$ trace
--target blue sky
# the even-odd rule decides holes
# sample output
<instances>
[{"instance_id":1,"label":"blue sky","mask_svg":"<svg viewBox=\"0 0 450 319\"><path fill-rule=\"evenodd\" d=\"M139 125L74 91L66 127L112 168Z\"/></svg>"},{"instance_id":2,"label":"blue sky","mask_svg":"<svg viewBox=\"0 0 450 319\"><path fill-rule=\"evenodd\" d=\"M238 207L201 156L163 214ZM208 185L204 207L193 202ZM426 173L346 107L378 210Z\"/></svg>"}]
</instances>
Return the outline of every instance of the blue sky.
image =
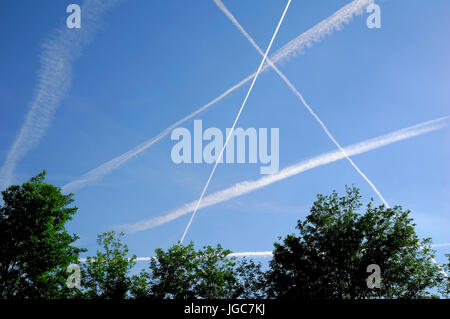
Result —
<instances>
[{"instance_id":1,"label":"blue sky","mask_svg":"<svg viewBox=\"0 0 450 319\"><path fill-rule=\"evenodd\" d=\"M197 109L256 70L261 60L258 53L211 0L193 1L163 1L123 0L104 14L97 24L98 30L73 64L73 74L70 88L58 107L45 136L17 163L13 183L21 183L46 168L48 182L63 186L94 168L155 136L171 124ZM401 0L397 1L376 1L381 7L382 29L367 29L365 13L310 48L279 66L329 128L339 142L345 146L429 120L449 115L450 93L450 44L448 40L450 1ZM117 225L132 223L170 211L198 198L212 168L210 164L173 164L169 154L175 142L166 137L105 177L75 192L76 206L80 209L67 228L80 236L79 245L94 252L96 235ZM305 217L317 193L329 194L333 189L343 193L345 184L359 186L366 202L372 197L380 203L374 192L345 159L284 180L249 194L199 211L186 238L199 246L219 243L235 252L271 250L277 237L293 232L297 219ZM421 237L432 237L435 243L449 243L450 206L449 161L449 127L358 155L353 158L391 205L400 205L411 210ZM4 45L0 51L0 160L4 160L22 125L37 85L42 43L57 30L65 28L66 8L72 1L2 1L0 13L0 36ZM237 125L243 128L275 127L280 129L280 168L332 150L336 148L286 85L272 70L260 75ZM287 1L223 0L225 4L261 48L265 51ZM345 5L351 0L302 1L294 0L274 42L271 53ZM139 256L150 256L157 247L167 248L180 238L190 217L186 216L152 229L127 235L126 240L132 252ZM248 88L246 84L194 119L202 119L204 127L230 128ZM220 164L206 194L224 189L240 181L260 178L259 164ZM450 251L450 247L438 248L438 260ZM191 119L181 126L193 130Z\"/></svg>"}]
</instances>

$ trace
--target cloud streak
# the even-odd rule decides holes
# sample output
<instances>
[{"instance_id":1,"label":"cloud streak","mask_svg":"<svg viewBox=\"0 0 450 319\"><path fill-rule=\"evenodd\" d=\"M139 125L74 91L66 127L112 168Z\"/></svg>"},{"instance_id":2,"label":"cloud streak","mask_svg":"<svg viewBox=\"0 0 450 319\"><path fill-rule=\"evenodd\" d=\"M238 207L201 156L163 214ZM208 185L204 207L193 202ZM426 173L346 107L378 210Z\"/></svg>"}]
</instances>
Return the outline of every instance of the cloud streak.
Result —
<instances>
[{"instance_id":1,"label":"cloud streak","mask_svg":"<svg viewBox=\"0 0 450 319\"><path fill-rule=\"evenodd\" d=\"M315 43L319 42L334 31L342 29L344 25L350 22L354 16L361 14L368 4L373 3L373 0L354 0L340 9L330 16L289 42L278 50L270 58L273 63L279 63L287 61L291 57L303 52ZM73 191L82 188L107 175L120 167L140 153L148 149L154 144L166 136L174 129L217 103L236 90L252 80L256 74L256 71L225 91L217 97L190 114L169 126L155 137L120 155L87 172L79 178L70 182L62 187L63 191ZM261 72L268 70L270 65L266 63L262 68Z\"/></svg>"},{"instance_id":2,"label":"cloud streak","mask_svg":"<svg viewBox=\"0 0 450 319\"><path fill-rule=\"evenodd\" d=\"M11 184L16 166L26 153L36 146L43 137L50 124L56 109L67 94L71 84L73 63L80 55L83 48L90 43L97 28L98 22L105 11L122 0L99 1L93 0L85 0L81 8L81 29L68 29L65 24L58 29L43 43L40 58L40 66L36 88L23 124L17 136L7 154L6 159L0 171L0 190Z\"/></svg>"},{"instance_id":3,"label":"cloud streak","mask_svg":"<svg viewBox=\"0 0 450 319\"><path fill-rule=\"evenodd\" d=\"M249 193L290 177L323 165L324 165L346 158L341 151L333 151L309 159L283 169L276 174L266 176L257 180L252 180L240 182L224 190L212 194L204 198L199 208L200 209L215 205L226 201ZM399 130L389 134L366 140L362 142L345 147L345 151L348 156L352 156L360 154L400 141L440 129L445 126L448 117L444 117L435 120L424 122L414 126ZM131 224L116 226L117 229L132 233L147 230L165 224L192 212L196 208L197 201L193 201L182 206L163 215L144 220Z\"/></svg>"}]
</instances>

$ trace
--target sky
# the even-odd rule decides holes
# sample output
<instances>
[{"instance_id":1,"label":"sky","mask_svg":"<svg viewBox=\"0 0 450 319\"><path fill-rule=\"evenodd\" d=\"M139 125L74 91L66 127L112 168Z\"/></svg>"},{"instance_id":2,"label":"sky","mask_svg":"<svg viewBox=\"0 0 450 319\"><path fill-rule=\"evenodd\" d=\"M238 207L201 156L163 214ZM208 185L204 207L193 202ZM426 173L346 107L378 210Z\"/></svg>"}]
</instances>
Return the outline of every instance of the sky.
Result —
<instances>
[{"instance_id":1,"label":"sky","mask_svg":"<svg viewBox=\"0 0 450 319\"><path fill-rule=\"evenodd\" d=\"M3 168L32 107L54 108L42 117L34 117L11 173L11 183L20 184L46 169L47 182L64 187L93 169L151 139L175 122L190 114L257 70L262 57L212 0L189 1L129 0L110 1L100 8L82 9L82 28L66 29L67 5L83 1L2 1L0 13L0 35L3 44L0 53L0 164ZM381 29L369 29L366 24L368 13L364 12L343 26L277 66L302 95L343 147L421 123L449 115L450 95L450 43L448 39L450 2L446 0L376 0L381 9ZM73 191L77 212L67 229L79 235L78 245L94 253L98 233L166 214L198 199L214 164L176 164L170 159L173 142L168 134L112 172ZM382 203L375 192L345 158L282 180L244 195L199 210L186 237L198 246L219 244L235 252L270 251L278 237L294 232L297 220L305 217L317 194L343 193L347 184L360 187L364 202ZM390 204L410 209L420 237L432 237L434 243L450 243L449 127L442 128L351 157ZM259 75L236 127L279 128L279 155L280 169L338 149L275 71L267 70ZM222 0L228 9L262 49L266 49L288 1ZM286 14L268 56L350 2L350 0L302 1L293 0ZM152 256L155 248L168 248L180 239L191 214L186 215L151 229L126 233L125 241L136 256ZM216 127L222 130L231 127L249 87L248 82L205 111L178 126L193 130L193 119L202 120L204 128ZM243 181L261 179L260 164L219 164L206 192L207 196ZM58 48L61 41L63 49L55 56L64 60L60 70L41 75L48 42ZM442 261L450 246L437 247L437 261ZM55 99L36 103L36 96L41 91ZM43 78L51 81L51 92L39 90Z\"/></svg>"}]
</instances>

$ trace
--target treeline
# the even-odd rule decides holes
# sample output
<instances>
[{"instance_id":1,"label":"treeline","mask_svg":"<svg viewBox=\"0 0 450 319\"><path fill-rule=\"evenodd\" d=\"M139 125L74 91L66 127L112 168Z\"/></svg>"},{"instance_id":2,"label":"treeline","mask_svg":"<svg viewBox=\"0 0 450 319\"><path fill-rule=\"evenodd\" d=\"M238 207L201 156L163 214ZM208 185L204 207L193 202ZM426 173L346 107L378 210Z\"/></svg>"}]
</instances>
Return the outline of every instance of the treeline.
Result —
<instances>
[{"instance_id":1,"label":"treeline","mask_svg":"<svg viewBox=\"0 0 450 319\"><path fill-rule=\"evenodd\" d=\"M246 258L229 257L230 251L220 246L196 249L193 243L186 245L174 245L166 250L156 249L147 267L137 274L133 270L136 264L136 255L131 255L128 246L122 242L122 234L108 232L98 235L98 251L84 262L78 262L86 250L73 245L79 236L67 232L65 225L75 215L77 208L72 206L74 194L63 195L60 188L43 182L45 177L45 171L22 185L14 185L2 192L3 203L0 207L0 299L99 298L115 299L138 298L156 299L173 298L179 299L266 298L330 299L399 298L431 298L448 297L449 282L442 272L449 269L449 263L438 267L431 260L435 253L430 247L431 239L419 240L409 211L398 207L373 206L372 201L363 206L358 188L347 188L344 197L334 192L329 195L318 195L307 216L297 224L297 232L278 239L274 244L273 255L267 267Z\"/></svg>"},{"instance_id":2,"label":"treeline","mask_svg":"<svg viewBox=\"0 0 450 319\"><path fill-rule=\"evenodd\" d=\"M195 298L210 299L235 298L248 298L263 297L262 291L258 286L262 277L261 265L245 259L238 260L227 256L232 252L219 246L215 247L208 246L195 251L193 243L186 245L174 245L166 251L160 249L156 249L154 258L150 260L148 268L143 270L137 275L129 275L136 263L136 256L128 258L128 247L120 242L120 237L113 232L108 232L98 236L98 243L104 248L93 257L89 257L81 267L81 288L78 296L90 298L145 298L162 299L166 298L185 299Z\"/></svg>"}]
</instances>

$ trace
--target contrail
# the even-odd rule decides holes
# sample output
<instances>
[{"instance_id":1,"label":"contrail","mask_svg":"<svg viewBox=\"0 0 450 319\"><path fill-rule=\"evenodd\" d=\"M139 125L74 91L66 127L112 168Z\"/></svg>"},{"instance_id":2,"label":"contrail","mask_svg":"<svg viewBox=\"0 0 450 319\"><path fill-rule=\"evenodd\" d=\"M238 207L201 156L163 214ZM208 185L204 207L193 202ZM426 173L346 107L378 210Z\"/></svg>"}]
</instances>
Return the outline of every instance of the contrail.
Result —
<instances>
[{"instance_id":1,"label":"contrail","mask_svg":"<svg viewBox=\"0 0 450 319\"><path fill-rule=\"evenodd\" d=\"M309 159L283 169L276 174L266 176L259 179L240 182L224 190L217 192L205 197L198 209L218 204L226 201L249 193L277 182L317 167L331 163L346 158L341 151L336 150ZM362 142L345 147L346 155L353 156L397 142L443 128L448 117L443 117L437 119L421 123L417 125L402 129L389 134L366 140ZM171 211L164 215L155 217L137 222L133 224L122 225L115 227L121 230L132 233L147 230L170 222L192 212L198 202L196 201L186 204L177 209Z\"/></svg>"},{"instance_id":2,"label":"contrail","mask_svg":"<svg viewBox=\"0 0 450 319\"><path fill-rule=\"evenodd\" d=\"M27 152L38 144L50 124L56 109L68 91L71 83L73 62L80 56L82 50L92 39L99 20L105 11L121 0L104 1L85 0L81 8L81 29L68 29L65 24L54 32L51 37L43 43L40 59L40 68L38 72L38 82L23 124L13 144L7 154L5 162L0 171L0 189L3 189L11 184L14 171L20 159L24 157Z\"/></svg>"},{"instance_id":3,"label":"contrail","mask_svg":"<svg viewBox=\"0 0 450 319\"><path fill-rule=\"evenodd\" d=\"M258 252L242 252L232 253L227 256L234 257L272 257L273 254L272 251L260 251Z\"/></svg>"},{"instance_id":4,"label":"contrail","mask_svg":"<svg viewBox=\"0 0 450 319\"><path fill-rule=\"evenodd\" d=\"M390 206L376 187L372 182L345 152L343 148L328 129L318 115L314 112L310 106L305 100L302 95L288 79L273 63L271 59L267 59L267 62L271 68L275 71L288 86L299 99L308 111L315 119L322 128L331 141L335 144L354 168L363 178L369 185L378 196L383 203L388 207ZM232 22L248 40L255 48L263 56L263 52L253 39L240 24L237 20L222 2L221 0L214 0L215 3L221 10Z\"/></svg>"},{"instance_id":5,"label":"contrail","mask_svg":"<svg viewBox=\"0 0 450 319\"><path fill-rule=\"evenodd\" d=\"M374 0L354 0L334 13L334 14L327 18L310 29L303 34L287 44L277 51L271 58L273 63L286 62L291 57L295 56L299 53L303 53L305 49L310 47L315 43L317 43L324 39L326 35L330 35L335 31L343 29L344 24L350 23L355 15L360 15L368 5L374 3ZM264 67L268 68L269 64Z\"/></svg>"},{"instance_id":6,"label":"contrail","mask_svg":"<svg viewBox=\"0 0 450 319\"><path fill-rule=\"evenodd\" d=\"M350 22L354 16L361 14L366 7L375 0L354 0L340 9L330 16L289 42L281 48L270 58L273 63L280 63L312 46L315 43L319 42L327 35L331 34L333 31L342 29L344 25ZM174 129L212 106L223 99L227 96L253 79L257 72L255 72L225 91L217 97L190 114L169 126L155 137L145 142L125 153L95 168L83 175L79 178L61 187L63 191L73 191L81 188L99 179L120 167L135 156L149 148L154 144L166 136ZM262 72L267 71L269 66L266 62L261 71Z\"/></svg>"},{"instance_id":7,"label":"contrail","mask_svg":"<svg viewBox=\"0 0 450 319\"><path fill-rule=\"evenodd\" d=\"M216 160L212 170L205 185L191 217L179 242L180 246L181 245L190 227L203 198L210 183L217 167L222 158L224 150L233 134L236 125L249 97L251 93L255 83L266 60L268 54L275 39L281 25L284 19L291 2L291 0L289 0L285 8L277 26L271 39L267 49L258 68L258 69L240 108L233 124L222 148L219 155Z\"/></svg>"},{"instance_id":8,"label":"contrail","mask_svg":"<svg viewBox=\"0 0 450 319\"><path fill-rule=\"evenodd\" d=\"M346 153L340 144L334 137L319 117L312 109L307 103L299 91L295 87L287 78L273 63L270 59L267 59L267 62L272 69L279 75L288 86L300 100L309 112L316 120L330 139L338 148L353 167L360 175L369 185L385 205L386 207L390 208L390 206L373 183L362 171ZM231 21L238 29L256 49L262 55L262 51L253 39L245 30L239 23L237 20L222 2L221 0L214 0L215 3L219 8ZM446 277L448 277L446 273L445 273L440 266L431 255L427 254L429 257L444 275ZM419 243L419 248L423 249L423 247Z\"/></svg>"},{"instance_id":9,"label":"contrail","mask_svg":"<svg viewBox=\"0 0 450 319\"><path fill-rule=\"evenodd\" d=\"M257 252L241 252L231 253L226 256L229 257L253 257L257 258L258 257L265 258L270 257L273 255L272 251L261 251ZM137 261L149 261L154 260L157 258L153 256L154 257L138 257L134 260ZM87 258L79 258L78 261L81 262L87 262ZM129 261L132 258L128 258Z\"/></svg>"},{"instance_id":10,"label":"contrail","mask_svg":"<svg viewBox=\"0 0 450 319\"><path fill-rule=\"evenodd\" d=\"M270 251L252 251L250 252L238 252L229 254L228 256L233 257L272 257L274 252ZM439 244L431 244L430 247L432 248L449 247L450 243L443 243ZM136 259L148 260L153 257L139 257Z\"/></svg>"},{"instance_id":11,"label":"contrail","mask_svg":"<svg viewBox=\"0 0 450 319\"><path fill-rule=\"evenodd\" d=\"M245 257L264 258L269 258L273 256L273 252L271 251L250 251L248 252L239 252L231 253L226 256L231 257ZM155 257L138 257L134 260L139 261L149 261L157 258ZM450 243L446 243L442 244L437 244L429 245L433 248L440 247L445 247L450 246ZM86 262L88 258L79 258L79 262Z\"/></svg>"}]
</instances>

